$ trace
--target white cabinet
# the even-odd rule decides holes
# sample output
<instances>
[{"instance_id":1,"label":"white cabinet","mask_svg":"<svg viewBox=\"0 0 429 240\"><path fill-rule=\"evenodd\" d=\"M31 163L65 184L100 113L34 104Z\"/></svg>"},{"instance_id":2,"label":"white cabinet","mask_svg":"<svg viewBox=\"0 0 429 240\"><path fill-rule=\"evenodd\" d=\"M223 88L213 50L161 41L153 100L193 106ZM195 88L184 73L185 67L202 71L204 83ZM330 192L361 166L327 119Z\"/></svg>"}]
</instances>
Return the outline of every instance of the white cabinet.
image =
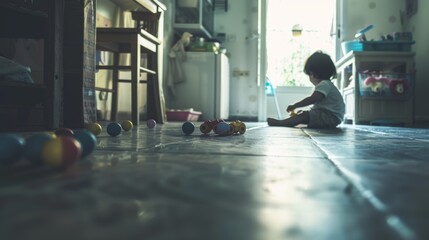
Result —
<instances>
[{"instance_id":1,"label":"white cabinet","mask_svg":"<svg viewBox=\"0 0 429 240\"><path fill-rule=\"evenodd\" d=\"M337 61L336 65L338 73L337 79L335 83L343 95L346 106L345 122L356 124L384 124L406 126L412 126L414 117L414 88L415 79L411 80L409 86L407 97L385 96L363 96L358 89L363 80L359 78L359 73L367 70L388 73L405 73L414 75L414 52L396 52L368 51L356 52L352 51Z\"/></svg>"}]
</instances>

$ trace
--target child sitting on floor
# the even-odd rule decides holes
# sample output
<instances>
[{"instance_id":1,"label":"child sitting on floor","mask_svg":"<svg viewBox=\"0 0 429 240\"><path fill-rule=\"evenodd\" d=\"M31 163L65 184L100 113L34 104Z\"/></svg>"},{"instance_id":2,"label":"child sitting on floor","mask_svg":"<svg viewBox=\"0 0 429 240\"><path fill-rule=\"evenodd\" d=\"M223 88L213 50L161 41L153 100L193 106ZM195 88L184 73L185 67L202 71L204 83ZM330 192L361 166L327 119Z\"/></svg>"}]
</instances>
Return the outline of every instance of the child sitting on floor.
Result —
<instances>
[{"instance_id":1,"label":"child sitting on floor","mask_svg":"<svg viewBox=\"0 0 429 240\"><path fill-rule=\"evenodd\" d=\"M298 114L291 114L291 117L279 120L279 119L268 118L267 121L269 126L276 126L293 127L299 124L306 124L310 128L336 128L343 120L345 112L345 105L341 94L337 88L331 81L332 79L336 78L336 68L330 56L320 51L317 51L310 56L307 60L304 67L304 73L308 75L310 81L315 87L314 91L311 96L309 96L294 104L287 107L287 112L294 112L295 109L308 106L313 105L309 111L303 111Z\"/></svg>"}]
</instances>

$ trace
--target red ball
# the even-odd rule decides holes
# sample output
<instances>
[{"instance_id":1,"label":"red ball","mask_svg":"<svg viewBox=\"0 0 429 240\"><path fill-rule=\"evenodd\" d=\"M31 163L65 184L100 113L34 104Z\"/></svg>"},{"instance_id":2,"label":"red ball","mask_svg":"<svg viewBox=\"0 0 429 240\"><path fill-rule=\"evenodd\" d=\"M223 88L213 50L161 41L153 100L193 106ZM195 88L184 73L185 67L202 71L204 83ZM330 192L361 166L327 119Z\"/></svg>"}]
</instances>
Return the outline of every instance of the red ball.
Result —
<instances>
[{"instance_id":1,"label":"red ball","mask_svg":"<svg viewBox=\"0 0 429 240\"><path fill-rule=\"evenodd\" d=\"M56 130L55 133L55 134L57 137L62 136L73 136L74 134L73 130L72 130L68 128L60 128Z\"/></svg>"},{"instance_id":2,"label":"red ball","mask_svg":"<svg viewBox=\"0 0 429 240\"><path fill-rule=\"evenodd\" d=\"M42 158L44 163L51 166L56 167L68 167L75 163L76 161L80 159L82 152L82 148L80 143L75 139L69 136L62 136L52 139L45 143L42 149Z\"/></svg>"}]
</instances>

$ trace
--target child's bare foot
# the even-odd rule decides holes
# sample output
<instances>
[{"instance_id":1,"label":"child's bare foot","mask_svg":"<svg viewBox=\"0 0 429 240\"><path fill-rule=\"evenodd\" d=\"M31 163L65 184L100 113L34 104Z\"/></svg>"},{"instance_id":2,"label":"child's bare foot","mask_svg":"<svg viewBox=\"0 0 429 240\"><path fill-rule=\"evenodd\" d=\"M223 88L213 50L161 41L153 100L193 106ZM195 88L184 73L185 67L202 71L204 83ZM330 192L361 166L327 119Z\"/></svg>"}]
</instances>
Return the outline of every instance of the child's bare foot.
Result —
<instances>
[{"instance_id":1,"label":"child's bare foot","mask_svg":"<svg viewBox=\"0 0 429 240\"><path fill-rule=\"evenodd\" d=\"M267 118L267 122L269 126L282 126L282 124L281 120L279 120L272 118Z\"/></svg>"}]
</instances>

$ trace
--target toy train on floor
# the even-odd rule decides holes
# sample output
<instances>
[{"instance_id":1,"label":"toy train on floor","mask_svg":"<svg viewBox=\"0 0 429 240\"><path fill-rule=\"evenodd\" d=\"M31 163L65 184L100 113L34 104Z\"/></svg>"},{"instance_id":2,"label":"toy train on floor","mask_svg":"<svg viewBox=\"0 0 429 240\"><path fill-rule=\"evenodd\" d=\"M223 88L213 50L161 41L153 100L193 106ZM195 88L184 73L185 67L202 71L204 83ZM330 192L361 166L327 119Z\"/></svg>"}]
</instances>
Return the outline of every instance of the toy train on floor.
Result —
<instances>
[{"instance_id":1,"label":"toy train on floor","mask_svg":"<svg viewBox=\"0 0 429 240\"><path fill-rule=\"evenodd\" d=\"M224 121L224 120L220 119L217 119L213 120L208 120L204 122L200 125L200 131L204 134L209 134L212 130L215 134L222 135L244 134L246 131L246 125L242 122L238 120L233 121L229 124Z\"/></svg>"}]
</instances>

